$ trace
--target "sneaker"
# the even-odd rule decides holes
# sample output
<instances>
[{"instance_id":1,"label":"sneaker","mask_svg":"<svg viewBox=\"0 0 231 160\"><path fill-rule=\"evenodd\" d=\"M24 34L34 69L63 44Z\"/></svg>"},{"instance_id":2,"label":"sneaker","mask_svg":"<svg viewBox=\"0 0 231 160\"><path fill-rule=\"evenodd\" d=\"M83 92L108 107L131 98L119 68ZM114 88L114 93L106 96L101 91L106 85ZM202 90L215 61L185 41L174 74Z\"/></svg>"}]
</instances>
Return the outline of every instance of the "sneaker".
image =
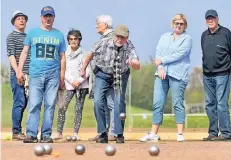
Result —
<instances>
[{"instance_id":1,"label":"sneaker","mask_svg":"<svg viewBox=\"0 0 231 160\"><path fill-rule=\"evenodd\" d=\"M96 141L99 137L99 135L96 136L88 139L90 141Z\"/></svg>"},{"instance_id":2,"label":"sneaker","mask_svg":"<svg viewBox=\"0 0 231 160\"><path fill-rule=\"evenodd\" d=\"M210 135L207 137L203 138L203 141L213 141L211 140L217 138L217 136L211 135Z\"/></svg>"},{"instance_id":3,"label":"sneaker","mask_svg":"<svg viewBox=\"0 0 231 160\"><path fill-rule=\"evenodd\" d=\"M99 138L96 139L96 143L108 143L108 136L106 135L100 135Z\"/></svg>"},{"instance_id":4,"label":"sneaker","mask_svg":"<svg viewBox=\"0 0 231 160\"><path fill-rule=\"evenodd\" d=\"M24 133L20 133L18 134L12 134L12 140L20 140L18 141L23 140L26 138L26 137Z\"/></svg>"},{"instance_id":5,"label":"sneaker","mask_svg":"<svg viewBox=\"0 0 231 160\"><path fill-rule=\"evenodd\" d=\"M152 133L149 133L144 136L145 137L140 138L140 142L144 142L151 141L158 142L159 139L160 141L160 136L157 135Z\"/></svg>"},{"instance_id":6,"label":"sneaker","mask_svg":"<svg viewBox=\"0 0 231 160\"><path fill-rule=\"evenodd\" d=\"M53 139L50 137L45 137L40 139L40 143L53 143Z\"/></svg>"},{"instance_id":7,"label":"sneaker","mask_svg":"<svg viewBox=\"0 0 231 160\"><path fill-rule=\"evenodd\" d=\"M121 136L116 137L116 143L124 143L124 136L123 135Z\"/></svg>"},{"instance_id":8,"label":"sneaker","mask_svg":"<svg viewBox=\"0 0 231 160\"><path fill-rule=\"evenodd\" d=\"M231 141L231 137L225 137L225 136L221 134L217 137L215 137L210 140L212 141Z\"/></svg>"},{"instance_id":9,"label":"sneaker","mask_svg":"<svg viewBox=\"0 0 231 160\"><path fill-rule=\"evenodd\" d=\"M184 137L182 133L181 134L177 134L177 142L183 142L184 141Z\"/></svg>"},{"instance_id":10,"label":"sneaker","mask_svg":"<svg viewBox=\"0 0 231 160\"><path fill-rule=\"evenodd\" d=\"M58 133L56 137L55 136L54 140L62 140L63 139L63 135L59 133Z\"/></svg>"},{"instance_id":11,"label":"sneaker","mask_svg":"<svg viewBox=\"0 0 231 160\"><path fill-rule=\"evenodd\" d=\"M109 135L108 140L109 141L116 141L117 137L113 135Z\"/></svg>"},{"instance_id":12,"label":"sneaker","mask_svg":"<svg viewBox=\"0 0 231 160\"><path fill-rule=\"evenodd\" d=\"M26 136L23 141L25 143L37 143L38 141L37 136L36 138L31 136Z\"/></svg>"}]
</instances>

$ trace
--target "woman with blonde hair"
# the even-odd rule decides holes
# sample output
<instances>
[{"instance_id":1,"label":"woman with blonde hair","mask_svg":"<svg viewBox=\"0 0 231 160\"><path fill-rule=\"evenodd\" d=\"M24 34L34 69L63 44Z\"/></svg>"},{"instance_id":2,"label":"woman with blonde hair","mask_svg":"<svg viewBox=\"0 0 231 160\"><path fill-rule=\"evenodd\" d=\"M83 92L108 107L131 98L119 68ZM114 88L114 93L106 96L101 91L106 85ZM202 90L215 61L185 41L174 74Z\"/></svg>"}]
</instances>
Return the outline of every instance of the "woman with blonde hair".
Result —
<instances>
[{"instance_id":1,"label":"woman with blonde hair","mask_svg":"<svg viewBox=\"0 0 231 160\"><path fill-rule=\"evenodd\" d=\"M183 131L185 119L184 94L185 89L187 85L188 79L188 75L190 63L190 56L192 45L192 39L190 35L186 33L187 23L186 17L182 14L176 14L173 18L171 25L173 32L168 32L163 34L160 39L156 49L156 57L154 60L154 64L156 68L154 87L153 102L153 112L152 127L151 132L146 135L140 139L141 142L152 141L157 141L161 138L157 135L160 125L162 124L164 107L169 89L171 89L172 100L172 104L174 109L176 125L177 125L177 141L180 142L184 141Z\"/></svg>"}]
</instances>

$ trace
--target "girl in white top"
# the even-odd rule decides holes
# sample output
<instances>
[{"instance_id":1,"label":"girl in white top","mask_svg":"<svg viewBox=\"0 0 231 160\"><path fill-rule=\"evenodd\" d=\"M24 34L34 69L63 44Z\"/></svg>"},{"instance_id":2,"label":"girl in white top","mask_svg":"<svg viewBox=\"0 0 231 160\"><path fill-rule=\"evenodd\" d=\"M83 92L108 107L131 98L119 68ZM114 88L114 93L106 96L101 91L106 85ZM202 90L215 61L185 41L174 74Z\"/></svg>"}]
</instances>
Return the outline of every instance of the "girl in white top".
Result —
<instances>
[{"instance_id":1,"label":"girl in white top","mask_svg":"<svg viewBox=\"0 0 231 160\"><path fill-rule=\"evenodd\" d=\"M89 83L88 85L89 68L87 69L87 73L86 78L82 78L79 73L81 68L85 52L81 47L80 44L82 37L80 30L76 30L72 29L74 30L69 31L67 37L68 43L69 45L67 50L65 54L66 54L66 61L65 82L65 87L66 89L64 93L64 98L63 102L61 106L59 106L58 116L57 127L57 135L56 139L63 139L63 134L62 134L65 121L65 116L68 106L74 95L75 95L76 99L75 109L74 128L74 135L79 140L78 133L81 124L82 116L82 112L86 95L86 94L88 94Z\"/></svg>"}]
</instances>

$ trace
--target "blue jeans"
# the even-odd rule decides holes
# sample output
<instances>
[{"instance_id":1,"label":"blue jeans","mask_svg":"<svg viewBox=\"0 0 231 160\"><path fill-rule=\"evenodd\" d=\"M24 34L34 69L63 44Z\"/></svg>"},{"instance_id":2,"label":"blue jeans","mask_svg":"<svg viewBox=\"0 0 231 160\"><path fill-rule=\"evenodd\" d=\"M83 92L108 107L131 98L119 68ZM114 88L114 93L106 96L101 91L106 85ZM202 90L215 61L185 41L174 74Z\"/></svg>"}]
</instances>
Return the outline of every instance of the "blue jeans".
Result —
<instances>
[{"instance_id":1,"label":"blue jeans","mask_svg":"<svg viewBox=\"0 0 231 160\"><path fill-rule=\"evenodd\" d=\"M108 127L109 123L107 119L107 114L105 113L109 113L109 110L107 104L106 96L109 91L113 89L113 75L107 74L103 72L100 70L99 69L97 73L95 73L94 93L94 109L95 115L97 122L97 131L99 134L103 133L108 132Z\"/></svg>"},{"instance_id":2,"label":"blue jeans","mask_svg":"<svg viewBox=\"0 0 231 160\"><path fill-rule=\"evenodd\" d=\"M228 75L218 76L208 77L204 75L203 78L204 87L205 93L205 107L207 115L209 119L209 129L208 131L209 135L218 136L219 131L220 129L221 134L226 137L231 137L230 116L228 101L229 97L230 89L230 77L229 79L230 74L226 74Z\"/></svg>"},{"instance_id":3,"label":"blue jeans","mask_svg":"<svg viewBox=\"0 0 231 160\"><path fill-rule=\"evenodd\" d=\"M52 129L54 114L56 102L57 93L59 86L60 78L60 74L59 70L54 71L53 69L52 71L48 71L46 74L35 76L30 76L29 86L29 101L28 116L26 130L27 128L27 136L37 137L40 118L41 107L43 99L44 97L44 109L43 122L41 132L41 139L43 139L51 136L52 132Z\"/></svg>"},{"instance_id":4,"label":"blue jeans","mask_svg":"<svg viewBox=\"0 0 231 160\"><path fill-rule=\"evenodd\" d=\"M157 76L156 76L154 84L154 89L153 102L154 100L153 107L153 118L152 123L157 125L161 125L163 120L163 115L164 107L169 89L170 88L171 89L172 99L172 103L174 110L175 116L175 120L177 124L183 124L185 121L185 115L184 98L184 94L187 83L181 80L178 80L170 76L165 76L167 77L163 80L162 80Z\"/></svg>"},{"instance_id":5,"label":"blue jeans","mask_svg":"<svg viewBox=\"0 0 231 160\"><path fill-rule=\"evenodd\" d=\"M112 121L111 119L111 126L112 124L111 130L111 134L115 136L118 134L115 134L115 124L120 123L121 123L122 127L122 131L119 132L122 132L122 133L119 134L122 134L123 132L124 130L124 126L125 120L121 121L119 116L117 116L121 113L126 113L126 101L125 103L126 98L126 94L127 84L129 77L130 73L130 69L123 74L122 75L122 90L120 94L120 99L118 99L118 96L117 99L120 102L116 104L119 105L119 109L117 115L115 115L114 111L114 107L112 108L111 113L112 116L111 117Z\"/></svg>"},{"instance_id":6,"label":"blue jeans","mask_svg":"<svg viewBox=\"0 0 231 160\"><path fill-rule=\"evenodd\" d=\"M108 131L109 131L110 125L111 123L111 134L114 135L114 121L113 119L114 115L112 114L114 107L114 90L112 87L106 94L106 100L107 104L106 102L107 106L105 108L106 122Z\"/></svg>"},{"instance_id":7,"label":"blue jeans","mask_svg":"<svg viewBox=\"0 0 231 160\"><path fill-rule=\"evenodd\" d=\"M102 133L107 132L110 125L110 110L111 112L112 118L111 116L112 122L112 135L122 134L124 129L124 121L121 121L120 117L120 113L126 113L126 107L125 98L127 83L130 74L130 70L129 69L126 73L122 74L122 90L119 96L115 94L114 95L114 90L112 85L113 83L113 75L106 74L103 72L99 70L97 74L96 72L95 78L94 95L95 95L94 100L94 110L97 122L97 129L98 133Z\"/></svg>"},{"instance_id":8,"label":"blue jeans","mask_svg":"<svg viewBox=\"0 0 231 160\"><path fill-rule=\"evenodd\" d=\"M13 99L12 116L12 130L13 134L18 134L22 132L22 128L21 124L23 116L24 111L27 105L28 100L27 99L25 94L25 90L24 86L20 86L17 82L17 80L16 75L11 75L10 79L11 89L12 87Z\"/></svg>"}]
</instances>

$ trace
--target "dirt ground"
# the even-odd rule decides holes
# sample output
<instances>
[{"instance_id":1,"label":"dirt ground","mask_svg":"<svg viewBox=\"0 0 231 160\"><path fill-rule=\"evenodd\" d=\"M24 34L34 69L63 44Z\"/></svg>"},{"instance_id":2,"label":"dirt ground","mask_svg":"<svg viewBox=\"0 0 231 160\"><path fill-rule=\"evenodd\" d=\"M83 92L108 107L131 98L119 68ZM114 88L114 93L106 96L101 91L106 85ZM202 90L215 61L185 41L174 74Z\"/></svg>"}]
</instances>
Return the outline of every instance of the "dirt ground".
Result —
<instances>
[{"instance_id":1,"label":"dirt ground","mask_svg":"<svg viewBox=\"0 0 231 160\"><path fill-rule=\"evenodd\" d=\"M231 142L204 142L200 140L207 135L207 129L186 129L184 133L185 138L185 142L176 142L176 129L161 129L159 133L162 140L158 142L154 143L142 143L137 140L144 135L147 129L141 129L125 130L125 137L126 139L125 144L117 144L113 142L108 143L115 146L117 150L116 154L110 158L105 154L104 150L107 144L97 144L94 142L87 141L88 138L96 135L96 129L92 128L86 129L81 129L80 134L82 141L74 142L59 143L55 143L51 144L53 148L53 155L46 155L41 157L37 157L34 153L33 149L35 145L40 145L40 143L34 144L25 144L20 141L15 141L7 140L5 139L11 135L11 129L1 129L1 158L4 160L31 160L35 159L44 160L50 160L54 159L61 160L105 160L109 159L113 160L117 159L122 160L147 160L151 159L160 160L205 160L231 160ZM149 147L153 145L157 145L160 150L160 154L154 157L150 156L148 152ZM81 156L76 154L74 149L77 144L82 144L85 146L86 150L85 154ZM65 129L65 135L72 135L72 129ZM53 130L55 134L55 129L53 129Z\"/></svg>"},{"instance_id":2,"label":"dirt ground","mask_svg":"<svg viewBox=\"0 0 231 160\"><path fill-rule=\"evenodd\" d=\"M214 160L231 160L231 142L213 142L191 141L187 141L179 143L172 141L160 141L156 143L143 143L136 141L128 141L124 144L115 144L114 142L110 143L116 147L117 151L115 155L111 157L109 157L104 153L104 149L107 144L97 144L94 142L85 141L62 143L55 143L51 144L53 148L53 153L56 153L57 158L53 155L49 155L38 157L34 154L33 149L34 146L40 144L25 144L21 142L15 141L10 141L2 140L2 152L1 152L3 160L30 160L34 159L47 160L57 159L64 160L90 160L94 159L105 160L109 159L113 160L117 159L124 160L146 160L157 159L155 160L164 159L179 160L183 159L190 160L207 160L205 159ZM155 157L150 156L148 152L148 148L152 145L157 145L160 150L160 154ZM86 151L84 155L76 155L74 149L77 144L82 144L86 147Z\"/></svg>"}]
</instances>

